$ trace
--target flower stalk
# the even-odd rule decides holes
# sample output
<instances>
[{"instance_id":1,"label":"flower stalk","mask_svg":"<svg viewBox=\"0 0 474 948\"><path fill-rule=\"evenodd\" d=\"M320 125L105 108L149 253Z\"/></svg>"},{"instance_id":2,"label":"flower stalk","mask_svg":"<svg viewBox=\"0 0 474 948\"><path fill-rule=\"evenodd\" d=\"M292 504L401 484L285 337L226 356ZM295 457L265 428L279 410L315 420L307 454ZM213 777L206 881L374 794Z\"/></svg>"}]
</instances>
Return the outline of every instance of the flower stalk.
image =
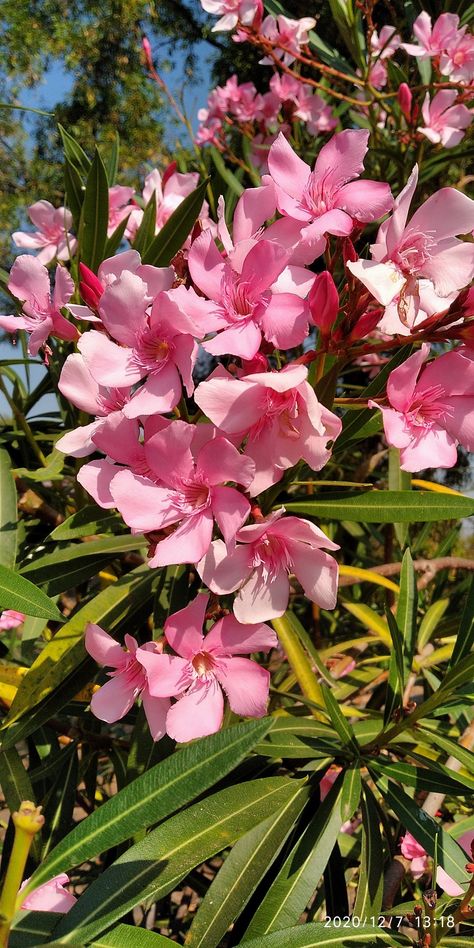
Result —
<instances>
[{"instance_id":1,"label":"flower stalk","mask_svg":"<svg viewBox=\"0 0 474 948\"><path fill-rule=\"evenodd\" d=\"M44 818L41 812L41 808L29 801L23 801L18 811L12 814L15 831L14 841L0 899L0 944L1 948L8 946L9 934L13 918L18 907L18 893L23 879L26 863L34 836L39 832L44 824Z\"/></svg>"}]
</instances>

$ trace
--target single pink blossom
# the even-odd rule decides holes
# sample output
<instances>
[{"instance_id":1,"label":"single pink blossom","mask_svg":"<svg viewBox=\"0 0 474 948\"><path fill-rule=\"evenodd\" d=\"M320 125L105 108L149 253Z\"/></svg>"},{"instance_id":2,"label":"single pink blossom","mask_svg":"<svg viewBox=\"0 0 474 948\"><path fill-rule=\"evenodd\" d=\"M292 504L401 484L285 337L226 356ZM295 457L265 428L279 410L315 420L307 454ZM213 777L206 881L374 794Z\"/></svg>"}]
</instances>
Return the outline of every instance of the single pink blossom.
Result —
<instances>
[{"instance_id":1,"label":"single pink blossom","mask_svg":"<svg viewBox=\"0 0 474 948\"><path fill-rule=\"evenodd\" d=\"M380 33L374 30L371 37L371 48L373 52L379 54L380 59L384 59L391 58L400 47L401 43L401 37L397 32L395 27L390 25L385 25L381 28Z\"/></svg>"},{"instance_id":2,"label":"single pink blossom","mask_svg":"<svg viewBox=\"0 0 474 948\"><path fill-rule=\"evenodd\" d=\"M452 82L457 82L469 85L474 79L474 36L465 32L465 28L462 28L454 39L449 41L446 46L446 50L441 53L439 66L441 74L449 77Z\"/></svg>"},{"instance_id":3,"label":"single pink blossom","mask_svg":"<svg viewBox=\"0 0 474 948\"><path fill-rule=\"evenodd\" d=\"M75 326L64 317L60 311L67 303L74 291L74 283L66 268L58 265L55 272L55 283L53 292L50 291L50 280L48 271L38 258L30 255L20 255L16 259L10 272L8 289L22 304L22 316L0 316L0 327L12 333L22 329L29 333L28 352L35 357L50 335L68 341L76 340L79 334Z\"/></svg>"},{"instance_id":4,"label":"single pink blossom","mask_svg":"<svg viewBox=\"0 0 474 948\"><path fill-rule=\"evenodd\" d=\"M431 16L424 10L416 19L413 24L413 31L420 45L401 43L403 49L411 55L424 59L439 56L458 35L459 18L456 14L444 13L439 16L433 26Z\"/></svg>"},{"instance_id":5,"label":"single pink blossom","mask_svg":"<svg viewBox=\"0 0 474 948\"><path fill-rule=\"evenodd\" d=\"M318 94L313 94L308 86L298 83L298 95L296 101L296 108L294 112L294 117L298 118L305 122L309 133L314 135L331 131L337 126L337 119L335 118L331 109Z\"/></svg>"},{"instance_id":6,"label":"single pink blossom","mask_svg":"<svg viewBox=\"0 0 474 948\"><path fill-rule=\"evenodd\" d=\"M224 330L214 338L204 343L204 348L213 355L232 354L247 359L253 358L260 348L262 336L279 348L290 348L302 342L308 332L308 308L302 296L308 292L314 277L305 270L305 285L300 289L301 281L287 268L290 253L275 242L264 239L241 240L238 253L225 260L209 233L203 233L193 242L189 255L189 269L195 285L209 300L201 325L204 331ZM267 188L254 189L263 195ZM187 312L192 316L192 311L188 307Z\"/></svg>"},{"instance_id":7,"label":"single pink blossom","mask_svg":"<svg viewBox=\"0 0 474 948\"><path fill-rule=\"evenodd\" d=\"M137 657L146 670L150 693L159 701L172 696L179 698L166 715L166 730L170 737L181 743L216 732L222 724L225 692L232 712L247 717L261 717L265 715L268 700L270 676L268 671L242 655L261 651L266 652L277 645L277 638L272 629L262 624L242 624L229 614L215 623L210 631L204 637L202 633L209 596L201 593L187 606L167 619L164 628L165 638L177 655L162 654L158 655L142 649L138 650Z\"/></svg>"},{"instance_id":8,"label":"single pink blossom","mask_svg":"<svg viewBox=\"0 0 474 948\"><path fill-rule=\"evenodd\" d=\"M307 597L327 609L334 609L337 597L338 564L324 549L333 551L339 548L318 527L306 520L295 517L282 517L286 509L282 508L261 521L241 528L235 536L238 544L231 554L221 540L214 541L205 557L196 567L205 584L215 593L223 595L238 591L234 601L234 614L240 622L260 622L283 615L287 607L290 588L288 573L294 573L301 584Z\"/></svg>"},{"instance_id":9,"label":"single pink blossom","mask_svg":"<svg viewBox=\"0 0 474 948\"><path fill-rule=\"evenodd\" d=\"M159 233L172 214L187 196L195 190L199 181L199 174L194 172L180 173L176 171L176 163L172 163L162 175L156 167L146 177L142 195L146 207L154 194L156 202L156 219L155 234ZM125 235L128 239L133 240L143 217L143 209L134 206L131 211ZM201 220L209 217L208 203L204 201L199 216Z\"/></svg>"},{"instance_id":10,"label":"single pink blossom","mask_svg":"<svg viewBox=\"0 0 474 948\"><path fill-rule=\"evenodd\" d=\"M41 911L56 912L64 914L70 911L77 901L76 897L64 887L69 884L69 878L66 873L62 873L32 891L25 897L20 906L21 910L26 911ZM27 885L30 879L25 879L20 888L20 894Z\"/></svg>"},{"instance_id":11,"label":"single pink blossom","mask_svg":"<svg viewBox=\"0 0 474 948\"><path fill-rule=\"evenodd\" d=\"M0 631L5 631L17 628L24 622L26 617L23 613L13 610L7 610L2 611L0 614Z\"/></svg>"},{"instance_id":12,"label":"single pink blossom","mask_svg":"<svg viewBox=\"0 0 474 948\"><path fill-rule=\"evenodd\" d=\"M414 472L430 467L453 467L457 460L457 444L461 442L469 451L474 450L474 350L462 347L444 354L423 368L423 364L429 356L429 345L423 344L421 348L390 374L387 384L387 396L391 407L381 407L385 433L388 443L400 449L401 469ZM369 402L370 407L380 407L374 402Z\"/></svg>"},{"instance_id":13,"label":"single pink blossom","mask_svg":"<svg viewBox=\"0 0 474 948\"><path fill-rule=\"evenodd\" d=\"M108 236L112 235L120 223L131 213L132 209L130 203L135 193L134 188L125 186L115 185L109 189L109 203Z\"/></svg>"},{"instance_id":14,"label":"single pink blossom","mask_svg":"<svg viewBox=\"0 0 474 948\"><path fill-rule=\"evenodd\" d=\"M416 129L434 144L441 143L444 147L449 148L456 146L463 138L466 130L472 122L472 113L464 104L455 104L458 95L456 90L439 90L434 96L431 102L428 91L425 97L422 110L424 125Z\"/></svg>"},{"instance_id":15,"label":"single pink blossom","mask_svg":"<svg viewBox=\"0 0 474 948\"><path fill-rule=\"evenodd\" d=\"M401 854L407 859L411 860L410 870L415 880L419 879L428 870L428 856L423 846L413 837L411 833L407 832L401 839ZM436 876L436 884L448 895L452 897L460 896L465 894L465 886L463 887L450 877L446 871L442 866L438 866ZM463 834L457 841L459 845L471 857L471 846L474 839L474 831L470 830Z\"/></svg>"},{"instance_id":16,"label":"single pink blossom","mask_svg":"<svg viewBox=\"0 0 474 948\"><path fill-rule=\"evenodd\" d=\"M347 267L369 290L378 302L386 306L399 296L398 311L402 322L411 327L420 305L418 280L425 278L431 282L438 296L445 297L469 284L474 274L474 245L456 239L456 235L470 233L474 228L474 201L454 188L444 188L428 198L407 222L409 207L418 181L418 167L415 166L406 186L395 201L394 212L379 228L376 243L371 246L372 260L360 260L348 263Z\"/></svg>"},{"instance_id":17,"label":"single pink blossom","mask_svg":"<svg viewBox=\"0 0 474 948\"><path fill-rule=\"evenodd\" d=\"M131 387L123 388L99 385L90 372L81 353L73 353L67 357L61 372L58 387L63 396L79 409L94 417L94 421L67 432L56 443L56 447L64 453L74 457L84 457L96 451L93 437L102 427L113 424L117 417L122 418L122 410L131 398Z\"/></svg>"},{"instance_id":18,"label":"single pink blossom","mask_svg":"<svg viewBox=\"0 0 474 948\"><path fill-rule=\"evenodd\" d=\"M260 31L263 36L275 44L274 54L286 65L291 65L303 46L307 45L309 41L309 33L316 25L316 20L312 17L305 17L295 20L280 14L276 17L269 15L263 20ZM269 56L260 60L261 64L274 65L274 59Z\"/></svg>"},{"instance_id":19,"label":"single pink blossom","mask_svg":"<svg viewBox=\"0 0 474 948\"><path fill-rule=\"evenodd\" d=\"M263 7L262 0L201 0L201 4L204 10L209 13L220 16L220 20L212 27L212 32L233 30L237 25L239 21L244 25L248 26L252 25L257 14L262 12Z\"/></svg>"},{"instance_id":20,"label":"single pink blossom","mask_svg":"<svg viewBox=\"0 0 474 948\"><path fill-rule=\"evenodd\" d=\"M178 523L177 529L159 542L148 565L155 567L179 563L194 563L199 561L209 549L215 519L227 544L232 546L236 532L246 520L250 511L250 503L236 488L227 486L227 482L234 482L248 488L254 476L255 466L251 459L242 455L227 439L221 437L193 446L197 427L180 421L174 421L152 436L145 444L145 456L150 467L159 481L155 484L149 479L126 470L116 474L110 485L110 491L123 518L130 527L150 533Z\"/></svg>"},{"instance_id":21,"label":"single pink blossom","mask_svg":"<svg viewBox=\"0 0 474 948\"><path fill-rule=\"evenodd\" d=\"M131 708L137 698L141 697L142 703L153 740L157 741L164 735L166 718L170 705L169 699L155 697L150 692L146 673L143 665L137 658L138 643L132 635L125 635L125 648L121 647L110 635L97 625L88 623L85 632L85 649L99 665L110 667L115 670L107 673L110 680L95 693L91 700L91 709L97 718L108 723L113 723L125 716ZM149 642L140 649L141 655L145 652L159 654L163 646L155 642Z\"/></svg>"},{"instance_id":22,"label":"single pink blossom","mask_svg":"<svg viewBox=\"0 0 474 948\"><path fill-rule=\"evenodd\" d=\"M124 413L129 417L169 411L177 404L181 396L181 377L189 395L193 390L192 371L197 353L197 345L193 336L198 332L196 325L180 309L172 293L168 292L174 279L173 268L159 268L141 264L139 254L129 251L101 264L98 274L99 282L108 281L98 303L98 315L109 335L93 330L83 334L78 346L88 370L98 385L113 388L126 388L144 379L143 384L124 408ZM86 307L70 307L77 316L79 310L89 312Z\"/></svg>"},{"instance_id":23,"label":"single pink blossom","mask_svg":"<svg viewBox=\"0 0 474 948\"><path fill-rule=\"evenodd\" d=\"M38 229L32 233L18 232L13 233L12 238L16 246L25 249L41 249L36 258L41 264L47 264L56 258L60 260L67 260L76 253L77 241L69 231L72 225L72 213L66 208L54 208L50 202L43 200L37 202L28 208L28 214L32 222Z\"/></svg>"},{"instance_id":24,"label":"single pink blossom","mask_svg":"<svg viewBox=\"0 0 474 948\"><path fill-rule=\"evenodd\" d=\"M250 495L255 496L281 479L285 470L295 465L300 459L304 459L314 472L320 470L329 459L331 452L327 445L339 435L341 428L341 420L319 403L312 387L308 384L306 366L287 366L281 372L259 372L236 379L223 371L199 385L195 394L196 403L217 427L231 436L238 436L239 440L247 439L244 452L255 464L255 476L249 488Z\"/></svg>"},{"instance_id":25,"label":"single pink blossom","mask_svg":"<svg viewBox=\"0 0 474 948\"><path fill-rule=\"evenodd\" d=\"M285 218L269 228L271 238L297 248L298 258L295 262L311 262L324 251L326 244L325 233L346 237L353 231L354 221L362 223L374 221L391 209L393 203L389 184L368 180L356 180L363 170L363 160L367 151L369 132L362 130L346 130L333 136L320 150L313 170L294 151L281 133L270 149L268 163L270 175L275 184L278 209Z\"/></svg>"}]
</instances>

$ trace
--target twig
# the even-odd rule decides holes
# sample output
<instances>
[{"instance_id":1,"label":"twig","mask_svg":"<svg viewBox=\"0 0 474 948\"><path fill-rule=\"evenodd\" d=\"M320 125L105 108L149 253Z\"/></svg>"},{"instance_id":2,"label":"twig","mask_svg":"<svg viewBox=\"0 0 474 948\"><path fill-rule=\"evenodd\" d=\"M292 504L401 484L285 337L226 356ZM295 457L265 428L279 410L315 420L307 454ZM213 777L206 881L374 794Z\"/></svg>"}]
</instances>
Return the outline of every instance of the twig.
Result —
<instances>
[{"instance_id":1,"label":"twig","mask_svg":"<svg viewBox=\"0 0 474 948\"><path fill-rule=\"evenodd\" d=\"M414 569L424 573L418 583L418 589L424 589L433 580L438 572L443 569L459 569L474 570L474 559L451 556L446 556L433 559L420 558L413 562ZM401 573L402 562L388 563L378 566L371 566L371 571L383 576L390 577ZM360 582L360 579L348 576L344 576L339 578L339 586L349 586Z\"/></svg>"}]
</instances>

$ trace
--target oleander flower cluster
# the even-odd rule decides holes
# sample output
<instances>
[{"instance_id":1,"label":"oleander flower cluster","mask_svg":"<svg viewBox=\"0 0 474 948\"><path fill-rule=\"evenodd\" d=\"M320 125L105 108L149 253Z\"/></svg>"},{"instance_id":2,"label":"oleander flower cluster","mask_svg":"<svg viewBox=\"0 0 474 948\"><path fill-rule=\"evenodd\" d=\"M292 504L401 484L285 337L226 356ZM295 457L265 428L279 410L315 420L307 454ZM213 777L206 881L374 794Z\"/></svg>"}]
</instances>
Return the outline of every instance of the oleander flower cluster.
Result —
<instances>
[{"instance_id":1,"label":"oleander flower cluster","mask_svg":"<svg viewBox=\"0 0 474 948\"><path fill-rule=\"evenodd\" d=\"M252 81L239 84L236 76L212 91L207 104L198 114L200 123L196 140L200 144L212 144L231 158L236 130L248 141L253 162L261 170L266 170L269 149L280 132L288 136L295 120L308 136L308 145L314 135L330 133L337 125L336 108L340 99L347 99L364 122L368 116L367 90L379 92L387 88L404 66L425 62L438 78L438 90L431 94L422 83L420 97L414 97L409 84L398 79L398 96L388 96L386 108L382 98L373 96L370 107L377 115L377 127L399 137L404 143L426 140L450 149L460 143L472 121L472 84L474 80L474 39L466 24L461 26L459 16L454 13L442 13L434 22L427 12L420 13L413 23L413 35L417 42L405 42L394 26L385 25L379 30L372 28L366 50L364 68L357 67L357 86L351 88L350 76L346 81L348 93L341 95L322 83L318 75L321 65L315 19L307 16L296 21L282 14L263 16L262 3L201 0L202 8L210 14L222 16L212 30L233 30L233 41L250 43L264 52L259 64L272 67L272 76L267 75L268 91L258 92ZM398 72L391 76L389 63L396 56ZM328 73L332 84L334 76L345 79L339 68Z\"/></svg>"},{"instance_id":2,"label":"oleander flower cluster","mask_svg":"<svg viewBox=\"0 0 474 948\"><path fill-rule=\"evenodd\" d=\"M338 581L337 544L310 519L289 514L281 497L302 465L317 473L329 462L343 425L339 414L316 395L312 364L321 354L359 360L369 340L394 342L417 331L423 344L390 375L385 394L368 405L381 413L387 443L400 449L403 470L455 465L458 445L474 449L474 353L471 330L474 245L465 237L474 231L474 202L456 188L442 188L409 215L417 186L417 167L398 195L384 182L365 176L369 131L349 129L334 134L318 151L314 162L303 161L281 131L268 151L268 170L259 186L244 189L231 215L220 197L215 221L204 203L197 225L168 267L145 264L133 245L102 261L95 272L80 262L77 288L63 246L74 252L67 211L56 231L35 214L44 238L37 246L53 248L57 266L48 273L43 252L18 256L10 272L9 287L20 313L0 317L3 329L28 333L30 354L63 359L58 385L63 398L82 412L85 423L65 433L55 445L65 454L81 460L76 480L100 508L117 510L132 533L146 540L150 569L185 564L193 571L195 596L187 606L166 619L163 639L144 643L127 634L124 649L100 626L87 626L86 648L109 678L92 699L92 711L110 723L124 717L139 698L155 741L166 733L181 743L216 731L222 723L225 697L235 715L258 717L266 713L270 679L262 658L279 644L270 623L285 614L291 596L302 595L325 610L335 609ZM142 204L156 199L157 233L197 182L195 174L179 174L174 167L147 175ZM109 204L109 233L126 220L125 236L132 245L144 211L129 188L113 187ZM207 8L241 24L258 13L258 4L209 2ZM422 337L425 329L434 343L449 329L458 345L442 355ZM254 104L256 93L228 82L225 95ZM378 38L381 59L395 48L393 34ZM357 254L366 244L373 233L369 260Z\"/></svg>"}]
</instances>

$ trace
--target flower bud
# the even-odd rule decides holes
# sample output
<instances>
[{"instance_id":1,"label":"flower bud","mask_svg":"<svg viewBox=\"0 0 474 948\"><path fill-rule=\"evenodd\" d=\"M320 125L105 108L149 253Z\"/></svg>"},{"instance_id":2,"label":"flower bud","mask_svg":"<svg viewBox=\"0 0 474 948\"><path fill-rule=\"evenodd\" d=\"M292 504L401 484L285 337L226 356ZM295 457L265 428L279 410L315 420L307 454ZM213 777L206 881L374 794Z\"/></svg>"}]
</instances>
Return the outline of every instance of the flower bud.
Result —
<instances>
[{"instance_id":1,"label":"flower bud","mask_svg":"<svg viewBox=\"0 0 474 948\"><path fill-rule=\"evenodd\" d=\"M353 341L365 338L376 327L384 312L384 308L379 308L365 313L359 318L353 327L349 335L349 341Z\"/></svg>"},{"instance_id":2,"label":"flower bud","mask_svg":"<svg viewBox=\"0 0 474 948\"><path fill-rule=\"evenodd\" d=\"M412 100L413 98L412 93L409 87L406 83L401 83L398 90L397 97L400 108L407 121L410 121L411 115Z\"/></svg>"},{"instance_id":3,"label":"flower bud","mask_svg":"<svg viewBox=\"0 0 474 948\"><path fill-rule=\"evenodd\" d=\"M142 47L145 55L146 63L149 69L154 69L151 45L147 37L143 35L142 42Z\"/></svg>"},{"instance_id":4,"label":"flower bud","mask_svg":"<svg viewBox=\"0 0 474 948\"><path fill-rule=\"evenodd\" d=\"M269 372L269 365L268 360L262 352L257 352L253 358L249 360L242 359L242 366L243 374L246 375L262 372Z\"/></svg>"},{"instance_id":5,"label":"flower bud","mask_svg":"<svg viewBox=\"0 0 474 948\"><path fill-rule=\"evenodd\" d=\"M351 239L347 237L342 240L342 248L343 260L345 267L348 262L356 262L358 259L358 255Z\"/></svg>"},{"instance_id":6,"label":"flower bud","mask_svg":"<svg viewBox=\"0 0 474 948\"><path fill-rule=\"evenodd\" d=\"M101 297L105 289L96 275L85 264L81 263L79 265L80 280L79 287L82 298L88 307L94 311L98 310L98 305Z\"/></svg>"},{"instance_id":7,"label":"flower bud","mask_svg":"<svg viewBox=\"0 0 474 948\"><path fill-rule=\"evenodd\" d=\"M309 307L312 321L321 331L323 335L328 335L335 323L337 318L339 307L339 298L337 288L331 275L328 271L324 271L317 276L311 288L308 298Z\"/></svg>"}]
</instances>

